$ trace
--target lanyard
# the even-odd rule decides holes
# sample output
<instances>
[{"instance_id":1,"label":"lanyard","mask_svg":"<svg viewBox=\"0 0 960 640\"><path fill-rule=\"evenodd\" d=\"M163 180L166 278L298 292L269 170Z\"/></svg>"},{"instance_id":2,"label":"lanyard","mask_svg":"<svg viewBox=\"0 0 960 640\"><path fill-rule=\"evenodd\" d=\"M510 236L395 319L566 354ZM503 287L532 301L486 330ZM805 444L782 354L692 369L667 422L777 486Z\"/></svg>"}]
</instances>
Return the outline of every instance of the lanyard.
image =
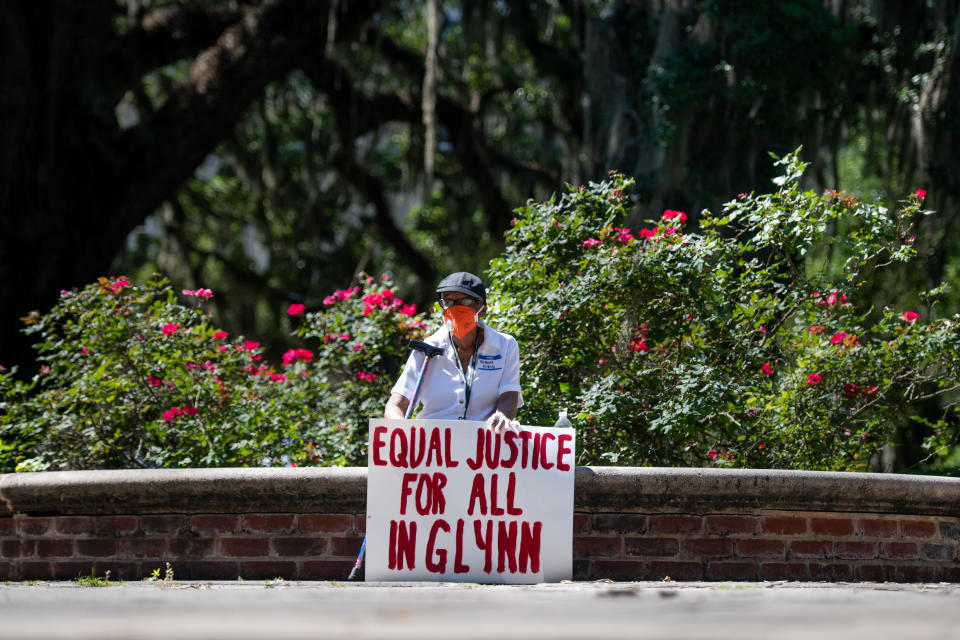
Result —
<instances>
[{"instance_id":1,"label":"lanyard","mask_svg":"<svg viewBox=\"0 0 960 640\"><path fill-rule=\"evenodd\" d=\"M465 420L470 400L472 385L474 381L481 335L479 326L474 349L469 365L469 370L465 374L465 406L463 416L458 419ZM451 336L451 344L453 347L457 363L460 370L463 374L463 367L459 355L459 351Z\"/></svg>"}]
</instances>

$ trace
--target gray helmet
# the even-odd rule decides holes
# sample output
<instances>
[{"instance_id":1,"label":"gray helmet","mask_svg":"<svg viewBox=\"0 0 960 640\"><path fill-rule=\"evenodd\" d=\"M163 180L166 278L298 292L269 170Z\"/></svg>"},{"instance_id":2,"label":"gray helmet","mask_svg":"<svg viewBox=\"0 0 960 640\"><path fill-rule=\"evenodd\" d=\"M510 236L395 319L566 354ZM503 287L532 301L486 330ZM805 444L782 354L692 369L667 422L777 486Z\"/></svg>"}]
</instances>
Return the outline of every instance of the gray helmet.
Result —
<instances>
[{"instance_id":1,"label":"gray helmet","mask_svg":"<svg viewBox=\"0 0 960 640\"><path fill-rule=\"evenodd\" d=\"M485 302L486 292L483 281L477 276L468 272L457 272L447 276L441 280L436 290L438 295L448 291L456 291L470 296Z\"/></svg>"}]
</instances>

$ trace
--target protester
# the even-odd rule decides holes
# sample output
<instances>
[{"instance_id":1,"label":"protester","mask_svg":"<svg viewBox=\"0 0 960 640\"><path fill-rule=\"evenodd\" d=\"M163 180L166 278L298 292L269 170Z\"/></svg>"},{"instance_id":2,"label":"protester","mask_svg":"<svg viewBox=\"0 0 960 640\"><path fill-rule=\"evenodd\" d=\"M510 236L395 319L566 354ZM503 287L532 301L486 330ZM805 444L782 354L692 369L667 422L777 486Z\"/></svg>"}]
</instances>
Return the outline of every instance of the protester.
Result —
<instances>
[{"instance_id":1,"label":"protester","mask_svg":"<svg viewBox=\"0 0 960 640\"><path fill-rule=\"evenodd\" d=\"M485 420L489 428L498 433L508 429L517 430L516 412L523 403L519 381L519 347L513 337L496 331L481 320L486 313L486 290L481 278L466 272L456 272L442 279L437 288L444 326L424 341L429 345L443 348L443 353L431 360L422 382L419 403L421 407L418 417L424 419L448 419ZM385 418L404 418L414 394L425 354L415 350L410 355L399 379L393 388L384 412Z\"/></svg>"}]
</instances>

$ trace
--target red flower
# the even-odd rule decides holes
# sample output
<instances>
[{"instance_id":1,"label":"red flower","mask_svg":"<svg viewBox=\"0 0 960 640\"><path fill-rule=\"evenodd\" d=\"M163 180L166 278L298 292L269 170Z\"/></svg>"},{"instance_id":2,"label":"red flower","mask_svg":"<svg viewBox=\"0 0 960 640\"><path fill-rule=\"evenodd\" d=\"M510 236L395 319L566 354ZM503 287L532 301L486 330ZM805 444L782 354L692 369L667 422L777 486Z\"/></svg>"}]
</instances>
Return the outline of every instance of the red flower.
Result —
<instances>
[{"instance_id":1,"label":"red flower","mask_svg":"<svg viewBox=\"0 0 960 640\"><path fill-rule=\"evenodd\" d=\"M844 395L849 398L854 397L859 394L860 388L857 384L851 383L844 383Z\"/></svg>"},{"instance_id":2,"label":"red flower","mask_svg":"<svg viewBox=\"0 0 960 640\"><path fill-rule=\"evenodd\" d=\"M924 199L927 194L926 190L922 189L917 189L915 192L916 197L920 198L918 199Z\"/></svg>"},{"instance_id":3,"label":"red flower","mask_svg":"<svg viewBox=\"0 0 960 640\"><path fill-rule=\"evenodd\" d=\"M282 382L286 380L286 376L283 374L274 374L270 375L270 380L274 382Z\"/></svg>"},{"instance_id":4,"label":"red flower","mask_svg":"<svg viewBox=\"0 0 960 640\"><path fill-rule=\"evenodd\" d=\"M686 222L687 217L685 213L680 211L677 211L666 209L661 217L665 220L671 220L677 218L679 223L683 223Z\"/></svg>"},{"instance_id":5,"label":"red flower","mask_svg":"<svg viewBox=\"0 0 960 640\"><path fill-rule=\"evenodd\" d=\"M916 321L919 317L918 313L911 311L907 311L902 314L901 318L907 322L912 323Z\"/></svg>"},{"instance_id":6,"label":"red flower","mask_svg":"<svg viewBox=\"0 0 960 640\"><path fill-rule=\"evenodd\" d=\"M773 374L775 372L774 371L771 365L767 362L763 362L761 366L761 369L763 373L769 376Z\"/></svg>"},{"instance_id":7,"label":"red flower","mask_svg":"<svg viewBox=\"0 0 960 640\"><path fill-rule=\"evenodd\" d=\"M221 331L217 331L211 336L215 339L224 339L228 337L229 333L225 331L219 330Z\"/></svg>"},{"instance_id":8,"label":"red flower","mask_svg":"<svg viewBox=\"0 0 960 640\"><path fill-rule=\"evenodd\" d=\"M355 352L361 351L363 347L362 344L357 343L359 344L355 344L352 346L352 350Z\"/></svg>"},{"instance_id":9,"label":"red flower","mask_svg":"<svg viewBox=\"0 0 960 640\"><path fill-rule=\"evenodd\" d=\"M186 404L182 406L182 410L185 415L190 416L195 416L198 414L198 410L190 405Z\"/></svg>"},{"instance_id":10,"label":"red flower","mask_svg":"<svg viewBox=\"0 0 960 640\"><path fill-rule=\"evenodd\" d=\"M582 246L586 248L592 248L603 244L602 242L591 237L582 243Z\"/></svg>"},{"instance_id":11,"label":"red flower","mask_svg":"<svg viewBox=\"0 0 960 640\"><path fill-rule=\"evenodd\" d=\"M634 351L647 352L648 348L646 342L639 338L634 338L631 344L631 349Z\"/></svg>"},{"instance_id":12,"label":"red flower","mask_svg":"<svg viewBox=\"0 0 960 640\"><path fill-rule=\"evenodd\" d=\"M822 383L822 376L816 373L812 373L807 376L806 381L807 386L813 386L818 385Z\"/></svg>"},{"instance_id":13,"label":"red flower","mask_svg":"<svg viewBox=\"0 0 960 640\"><path fill-rule=\"evenodd\" d=\"M374 293L372 293L362 297L361 300L369 306L373 306L377 305L381 303L382 299L381 295Z\"/></svg>"},{"instance_id":14,"label":"red flower","mask_svg":"<svg viewBox=\"0 0 960 640\"><path fill-rule=\"evenodd\" d=\"M832 336L830 339L831 344L838 344L844 341L847 335L845 331L840 331Z\"/></svg>"},{"instance_id":15,"label":"red flower","mask_svg":"<svg viewBox=\"0 0 960 640\"><path fill-rule=\"evenodd\" d=\"M121 291L125 287L131 284L128 280L124 279L118 279L113 282L111 286L113 293L117 293Z\"/></svg>"},{"instance_id":16,"label":"red flower","mask_svg":"<svg viewBox=\"0 0 960 640\"><path fill-rule=\"evenodd\" d=\"M385 300L389 300L390 299L394 296L394 292L393 291L388 289L384 289L381 293L381 297Z\"/></svg>"},{"instance_id":17,"label":"red flower","mask_svg":"<svg viewBox=\"0 0 960 640\"><path fill-rule=\"evenodd\" d=\"M356 375L356 380L363 380L372 382L376 379L376 375L372 373L362 372L364 371L358 371Z\"/></svg>"},{"instance_id":18,"label":"red flower","mask_svg":"<svg viewBox=\"0 0 960 640\"><path fill-rule=\"evenodd\" d=\"M288 315L295 316L302 314L306 309L305 305L298 303L294 303L288 306L287 313ZM326 300L330 298L328 298L323 301L326 305Z\"/></svg>"},{"instance_id":19,"label":"red flower","mask_svg":"<svg viewBox=\"0 0 960 640\"><path fill-rule=\"evenodd\" d=\"M416 315L416 307L413 303L409 305L405 305L401 307L400 312L403 315Z\"/></svg>"},{"instance_id":20,"label":"red flower","mask_svg":"<svg viewBox=\"0 0 960 640\"><path fill-rule=\"evenodd\" d=\"M155 377L149 374L147 378L149 384L154 387L158 387L162 385L163 382L162 379Z\"/></svg>"},{"instance_id":21,"label":"red flower","mask_svg":"<svg viewBox=\"0 0 960 640\"><path fill-rule=\"evenodd\" d=\"M170 421L178 417L183 415L183 411L179 408L174 406L165 411L162 416L164 421Z\"/></svg>"},{"instance_id":22,"label":"red flower","mask_svg":"<svg viewBox=\"0 0 960 640\"><path fill-rule=\"evenodd\" d=\"M712 449L708 451L708 455L711 459L715 459L716 458L718 454L716 450Z\"/></svg>"},{"instance_id":23,"label":"red flower","mask_svg":"<svg viewBox=\"0 0 960 640\"><path fill-rule=\"evenodd\" d=\"M809 333L816 334L818 334L822 332L825 328L826 327L822 325L818 325L814 324L815 325L811 325L809 329Z\"/></svg>"},{"instance_id":24,"label":"red flower","mask_svg":"<svg viewBox=\"0 0 960 640\"><path fill-rule=\"evenodd\" d=\"M260 344L261 343L249 340L245 340L243 348L248 351L254 351L260 347Z\"/></svg>"},{"instance_id":25,"label":"red flower","mask_svg":"<svg viewBox=\"0 0 960 640\"><path fill-rule=\"evenodd\" d=\"M656 234L659 228L657 227L653 229L641 229L639 233L640 237L645 240L653 238Z\"/></svg>"},{"instance_id":26,"label":"red flower","mask_svg":"<svg viewBox=\"0 0 960 640\"><path fill-rule=\"evenodd\" d=\"M289 366L299 360L307 362L312 361L313 353L306 349L298 348L296 349L291 349L284 353L282 359L284 366Z\"/></svg>"},{"instance_id":27,"label":"red flower","mask_svg":"<svg viewBox=\"0 0 960 640\"><path fill-rule=\"evenodd\" d=\"M163 333L166 337L170 337L180 328L180 324L170 323L166 323L162 328Z\"/></svg>"}]
</instances>

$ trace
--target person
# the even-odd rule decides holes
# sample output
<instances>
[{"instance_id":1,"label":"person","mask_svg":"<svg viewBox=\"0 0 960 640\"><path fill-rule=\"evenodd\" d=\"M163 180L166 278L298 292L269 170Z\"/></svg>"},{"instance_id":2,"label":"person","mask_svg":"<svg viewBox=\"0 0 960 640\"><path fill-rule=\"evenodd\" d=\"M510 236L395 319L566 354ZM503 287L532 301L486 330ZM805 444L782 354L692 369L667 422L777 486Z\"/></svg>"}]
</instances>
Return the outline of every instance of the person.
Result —
<instances>
[{"instance_id":1,"label":"person","mask_svg":"<svg viewBox=\"0 0 960 640\"><path fill-rule=\"evenodd\" d=\"M475 275L467 272L456 272L442 279L436 289L445 325L425 340L429 345L443 348L443 354L431 359L421 387L419 419L449 419L486 420L488 428L499 434L507 429L518 431L519 425L515 420L518 409L523 403L519 379L519 346L512 336L498 332L481 320L486 314L486 291L483 281ZM418 377L425 354L414 349L410 355L385 407L385 418L404 418L414 395Z\"/></svg>"}]
</instances>

